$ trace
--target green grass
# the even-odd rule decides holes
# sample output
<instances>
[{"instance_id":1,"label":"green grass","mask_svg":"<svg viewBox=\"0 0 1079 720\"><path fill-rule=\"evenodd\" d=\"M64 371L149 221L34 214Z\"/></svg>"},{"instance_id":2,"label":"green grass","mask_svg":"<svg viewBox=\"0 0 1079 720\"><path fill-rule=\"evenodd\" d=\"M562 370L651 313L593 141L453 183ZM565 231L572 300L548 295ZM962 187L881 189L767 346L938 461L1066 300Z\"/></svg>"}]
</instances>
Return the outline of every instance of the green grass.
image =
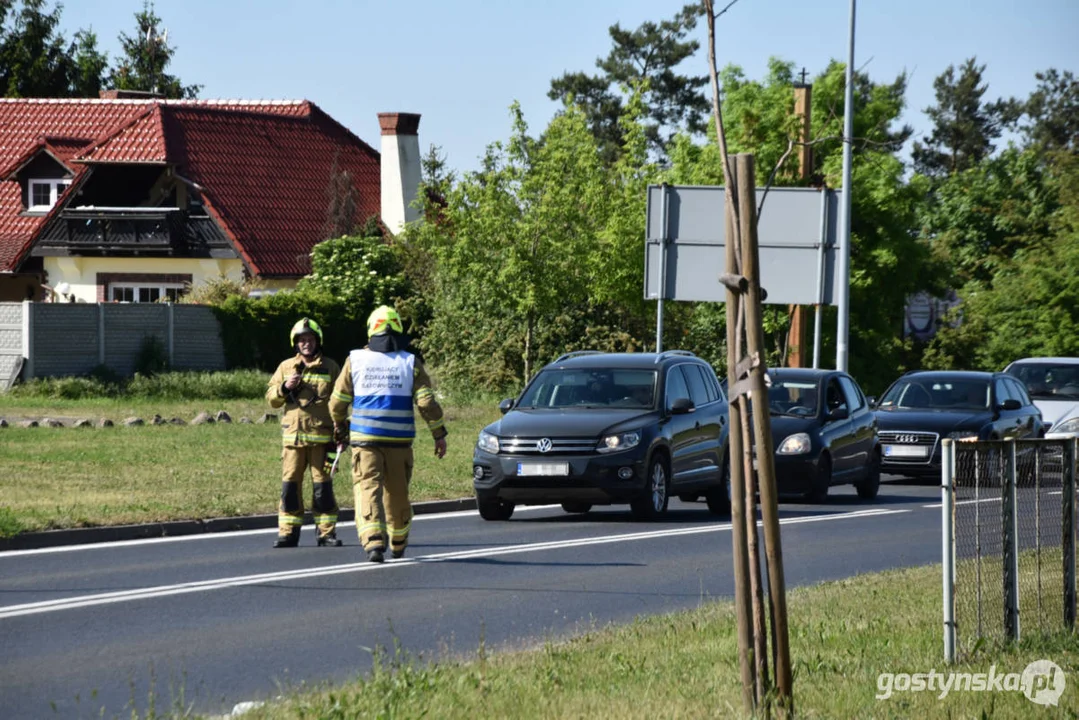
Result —
<instances>
[{"instance_id":1,"label":"green grass","mask_svg":"<svg viewBox=\"0 0 1079 720\"><path fill-rule=\"evenodd\" d=\"M8 395L0 397L0 416L12 421L22 417L91 418L107 417L115 422L130 416L192 419L197 413L225 410L234 418L231 425L115 427L109 428L22 428L14 426L0 429L0 494L4 499L0 513L0 536L52 529L275 513L280 484L280 432L278 424L238 424L241 415L254 419L271 409L261 400L179 401L124 397L45 401ZM431 437L422 430L415 446L416 460L411 490L413 502L471 496L471 455L477 432L499 415L494 403L473 407L444 406L449 432L447 456L441 461L434 457ZM349 474L339 469L335 487L341 507L354 508Z\"/></svg>"},{"instance_id":2,"label":"green grass","mask_svg":"<svg viewBox=\"0 0 1079 720\"><path fill-rule=\"evenodd\" d=\"M736 652L737 643L733 607L730 602L709 602L692 611L640 619L628 625L605 627L571 639L552 638L536 649L495 652L483 647L470 659L447 657L438 662L419 662L394 649L375 651L376 667L368 677L346 685L296 690L244 717L256 720L287 718L497 718L722 718L743 716ZM1079 717L1079 644L1075 635L1030 636L1017 646L981 652L951 670L986 674L993 664L1000 673L1022 672L1028 662L1050 658L1066 672L1067 684L1058 708L1035 706L1020 692L952 692L941 700L935 692L895 692L888 700L877 700L879 673L923 673L946 670L942 655L939 565L869 575L792 590L788 595L795 710L801 718L1018 718Z\"/></svg>"},{"instance_id":3,"label":"green grass","mask_svg":"<svg viewBox=\"0 0 1079 720\"><path fill-rule=\"evenodd\" d=\"M29 382L16 385L9 391L8 397L26 400L73 400L103 398L138 398L163 400L200 399L204 400L245 399L258 400L265 392L268 375L257 370L236 370L224 372L167 372L150 375L139 375L122 379L106 370L101 370L87 377L36 378Z\"/></svg>"}]
</instances>

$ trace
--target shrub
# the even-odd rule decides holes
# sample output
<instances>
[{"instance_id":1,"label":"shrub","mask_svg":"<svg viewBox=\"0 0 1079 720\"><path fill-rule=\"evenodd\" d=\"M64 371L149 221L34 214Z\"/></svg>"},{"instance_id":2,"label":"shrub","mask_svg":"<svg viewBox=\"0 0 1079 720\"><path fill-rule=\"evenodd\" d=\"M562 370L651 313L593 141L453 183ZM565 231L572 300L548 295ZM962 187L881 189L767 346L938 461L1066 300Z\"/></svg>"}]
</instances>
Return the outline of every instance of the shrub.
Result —
<instances>
[{"instance_id":1,"label":"shrub","mask_svg":"<svg viewBox=\"0 0 1079 720\"><path fill-rule=\"evenodd\" d=\"M134 366L136 374L154 375L168 370L168 350L165 344L155 335L147 335L143 338L135 358Z\"/></svg>"},{"instance_id":2,"label":"shrub","mask_svg":"<svg viewBox=\"0 0 1079 720\"><path fill-rule=\"evenodd\" d=\"M364 345L367 341L366 318L375 307L371 306L362 307L341 302L328 294L308 291L283 293L259 298L232 297L213 309L219 320L227 365L231 367L257 368L270 373L279 362L295 351L289 344L289 334L292 327L301 318L308 317L317 321L324 331L324 353L341 364L351 350Z\"/></svg>"},{"instance_id":3,"label":"shrub","mask_svg":"<svg viewBox=\"0 0 1079 720\"><path fill-rule=\"evenodd\" d=\"M254 370L236 370L224 372L166 372L153 375L137 374L128 380L107 382L95 377L36 378L26 383L14 386L9 393L13 396L27 398L60 399L68 400L110 397L125 397L145 399L188 400L260 399L264 395L268 378L265 372Z\"/></svg>"}]
</instances>

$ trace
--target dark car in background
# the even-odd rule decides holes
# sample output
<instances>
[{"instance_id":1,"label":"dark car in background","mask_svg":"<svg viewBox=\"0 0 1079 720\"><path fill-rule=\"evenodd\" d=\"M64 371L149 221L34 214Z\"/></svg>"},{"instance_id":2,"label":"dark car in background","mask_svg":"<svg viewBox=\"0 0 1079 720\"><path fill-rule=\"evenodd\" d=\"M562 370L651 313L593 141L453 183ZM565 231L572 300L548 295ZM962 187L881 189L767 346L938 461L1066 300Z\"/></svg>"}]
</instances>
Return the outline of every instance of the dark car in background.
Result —
<instances>
[{"instance_id":1,"label":"dark car in background","mask_svg":"<svg viewBox=\"0 0 1079 720\"><path fill-rule=\"evenodd\" d=\"M889 387L876 405L882 454L883 472L912 477L939 476L941 469L941 440L947 438L955 440L997 440L1035 438L1043 435L1041 414L1032 402L1023 384L1008 374L968 371L918 371L904 374Z\"/></svg>"},{"instance_id":2,"label":"dark car in background","mask_svg":"<svg viewBox=\"0 0 1079 720\"><path fill-rule=\"evenodd\" d=\"M582 514L594 506L627 503L636 519L653 519L666 512L670 495L703 495L713 513L729 513L728 407L711 365L688 352L673 350L657 354L580 351L563 355L539 371L517 399L505 399L499 406L504 417L481 430L473 454L473 482L480 515L487 520L509 520L516 505L560 503L566 512Z\"/></svg>"},{"instance_id":3,"label":"dark car in background","mask_svg":"<svg viewBox=\"0 0 1079 720\"><path fill-rule=\"evenodd\" d=\"M877 439L877 421L862 390L850 375L834 370L779 368L770 371L769 401L778 493L797 494L812 502L822 502L833 485L853 484L861 498L871 499L877 496L880 482L880 457Z\"/></svg>"},{"instance_id":4,"label":"dark car in background","mask_svg":"<svg viewBox=\"0 0 1079 720\"><path fill-rule=\"evenodd\" d=\"M1066 439L1079 436L1079 358L1055 357L1021 359L1013 362L1003 371L1020 380L1024 384L1031 399L1042 414L1043 428L1046 437L1052 439Z\"/></svg>"}]
</instances>

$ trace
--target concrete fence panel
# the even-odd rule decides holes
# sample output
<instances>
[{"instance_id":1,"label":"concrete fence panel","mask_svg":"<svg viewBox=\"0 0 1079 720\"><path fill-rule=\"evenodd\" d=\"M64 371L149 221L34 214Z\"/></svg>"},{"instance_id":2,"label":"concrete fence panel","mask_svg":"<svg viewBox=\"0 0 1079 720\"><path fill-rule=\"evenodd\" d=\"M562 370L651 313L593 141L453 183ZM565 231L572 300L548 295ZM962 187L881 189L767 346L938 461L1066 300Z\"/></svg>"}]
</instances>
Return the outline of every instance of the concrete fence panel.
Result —
<instances>
[{"instance_id":1,"label":"concrete fence panel","mask_svg":"<svg viewBox=\"0 0 1079 720\"><path fill-rule=\"evenodd\" d=\"M8 383L12 380L17 368L22 366L23 358L23 312L22 303L0 303L0 391L6 389Z\"/></svg>"},{"instance_id":2,"label":"concrete fence panel","mask_svg":"<svg viewBox=\"0 0 1079 720\"><path fill-rule=\"evenodd\" d=\"M148 337L156 338L168 356L170 367L177 370L214 371L227 369L220 326L211 308L197 305L93 303L0 303L0 391L5 390L9 380L21 365L21 378L85 375L102 364L123 377L134 374L139 353Z\"/></svg>"},{"instance_id":3,"label":"concrete fence panel","mask_svg":"<svg viewBox=\"0 0 1079 720\"><path fill-rule=\"evenodd\" d=\"M104 310L105 338L105 365L123 376L132 375L135 371L138 354L148 337L155 337L163 348L168 348L168 309L166 305L154 303L140 304L99 304Z\"/></svg>"},{"instance_id":4,"label":"concrete fence panel","mask_svg":"<svg viewBox=\"0 0 1079 720\"><path fill-rule=\"evenodd\" d=\"M75 375L84 375L100 364L99 351L99 309L97 305L31 303L31 355L27 364L35 377Z\"/></svg>"},{"instance_id":5,"label":"concrete fence panel","mask_svg":"<svg viewBox=\"0 0 1079 720\"><path fill-rule=\"evenodd\" d=\"M193 305L173 305L173 349L171 367L177 370L226 370L226 365L224 349L219 324L210 307Z\"/></svg>"}]
</instances>

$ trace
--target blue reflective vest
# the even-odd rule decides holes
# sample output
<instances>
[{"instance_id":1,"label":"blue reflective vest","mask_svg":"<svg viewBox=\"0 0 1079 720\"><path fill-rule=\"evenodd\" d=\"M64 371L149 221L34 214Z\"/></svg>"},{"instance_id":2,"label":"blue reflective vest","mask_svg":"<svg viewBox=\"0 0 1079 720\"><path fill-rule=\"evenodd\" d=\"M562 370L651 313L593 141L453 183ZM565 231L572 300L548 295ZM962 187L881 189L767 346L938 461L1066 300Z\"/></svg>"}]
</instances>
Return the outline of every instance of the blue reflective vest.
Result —
<instances>
[{"instance_id":1,"label":"blue reflective vest","mask_svg":"<svg viewBox=\"0 0 1079 720\"><path fill-rule=\"evenodd\" d=\"M350 423L350 442L354 444L364 442L411 444L416 434L413 405L413 390L415 355L406 351L379 353L364 349L351 351L350 359L353 387L352 413Z\"/></svg>"}]
</instances>

